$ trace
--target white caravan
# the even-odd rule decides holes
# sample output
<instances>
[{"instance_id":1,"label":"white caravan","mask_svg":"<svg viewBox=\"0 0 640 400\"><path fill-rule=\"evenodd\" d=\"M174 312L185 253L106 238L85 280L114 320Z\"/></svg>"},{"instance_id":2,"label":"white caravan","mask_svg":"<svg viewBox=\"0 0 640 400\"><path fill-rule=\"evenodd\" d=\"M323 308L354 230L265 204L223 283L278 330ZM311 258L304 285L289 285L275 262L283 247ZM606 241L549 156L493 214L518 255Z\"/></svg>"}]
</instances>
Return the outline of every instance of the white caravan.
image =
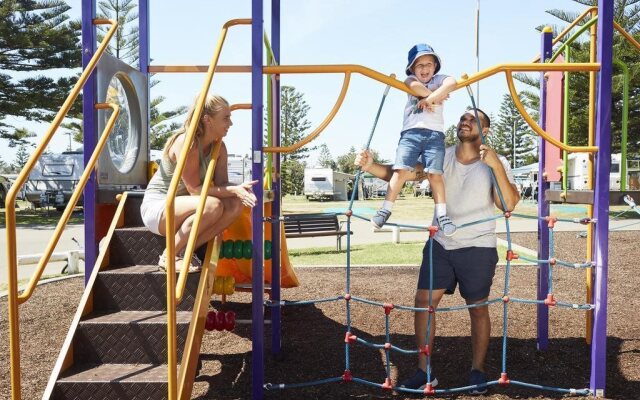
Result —
<instances>
[{"instance_id":1,"label":"white caravan","mask_svg":"<svg viewBox=\"0 0 640 400\"><path fill-rule=\"evenodd\" d=\"M304 194L308 199L331 200L343 201L349 199L349 189L355 179L354 175L335 171L330 168L306 168L304 172Z\"/></svg>"},{"instance_id":2,"label":"white caravan","mask_svg":"<svg viewBox=\"0 0 640 400\"><path fill-rule=\"evenodd\" d=\"M37 207L52 206L61 212L65 208L84 170L83 163L83 152L64 152L60 154L43 154L40 158L31 172L28 180L25 184L25 192L27 200ZM78 206L82 204L82 196L78 202Z\"/></svg>"}]
</instances>

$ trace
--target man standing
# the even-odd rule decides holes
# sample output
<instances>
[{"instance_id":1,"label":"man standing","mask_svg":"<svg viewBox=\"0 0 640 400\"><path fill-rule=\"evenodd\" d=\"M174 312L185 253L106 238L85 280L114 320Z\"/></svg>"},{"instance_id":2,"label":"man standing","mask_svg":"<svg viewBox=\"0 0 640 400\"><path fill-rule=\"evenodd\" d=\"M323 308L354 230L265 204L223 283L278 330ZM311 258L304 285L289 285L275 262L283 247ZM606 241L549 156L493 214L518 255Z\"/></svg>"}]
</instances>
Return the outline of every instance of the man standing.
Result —
<instances>
[{"instance_id":1,"label":"man standing","mask_svg":"<svg viewBox=\"0 0 640 400\"><path fill-rule=\"evenodd\" d=\"M474 110L467 111L461 116L457 126L458 145L446 149L444 164L444 176L446 197L449 204L448 213L454 224L460 226L468 223L493 217L495 213L495 206L504 211L512 211L520 197L507 160L497 154L487 145L482 143L481 135L489 134L490 119L483 111L476 109L482 128L482 133L479 132ZM495 219L460 228L455 236L448 237L438 230L435 235L433 245L433 282L430 282L430 263L428 241L424 248L415 300L415 307L424 308L429 307L429 288L433 287L431 307L436 308L445 293L452 294L458 285L461 295L469 306L487 302L498 258L496 247ZM491 324L487 305L469 307L472 344L472 360L470 376L471 394L482 394L486 392L485 361L489 343ZM388 180L392 175L391 167L374 163L370 152L364 150L356 159L356 165L379 178ZM427 355L420 351L418 359L418 370L414 376L402 382L399 386L409 389L423 389L427 384ZM415 339L419 349L425 349L427 330L427 312L415 312ZM429 341L429 349L433 348L436 324L433 313ZM491 178L491 169L504 200L503 206ZM417 164L414 180L422 180L424 173ZM431 373L431 385L435 386L438 382Z\"/></svg>"}]
</instances>

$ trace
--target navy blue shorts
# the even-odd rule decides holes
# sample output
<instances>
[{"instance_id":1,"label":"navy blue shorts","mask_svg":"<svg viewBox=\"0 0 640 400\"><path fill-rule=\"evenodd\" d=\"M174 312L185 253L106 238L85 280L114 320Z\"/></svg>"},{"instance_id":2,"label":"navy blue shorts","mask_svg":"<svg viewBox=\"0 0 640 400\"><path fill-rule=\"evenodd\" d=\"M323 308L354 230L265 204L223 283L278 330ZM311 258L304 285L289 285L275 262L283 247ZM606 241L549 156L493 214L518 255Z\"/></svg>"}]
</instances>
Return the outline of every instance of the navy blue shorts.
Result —
<instances>
[{"instance_id":1,"label":"navy blue shorts","mask_svg":"<svg viewBox=\"0 0 640 400\"><path fill-rule=\"evenodd\" d=\"M445 250L437 241L433 240L433 289L444 289L447 294L453 294L459 284L461 296L468 302L474 302L489 297L498 257L496 248L478 247L470 247L453 250ZM418 283L418 289L430 290L429 241L427 241L424 248Z\"/></svg>"}]
</instances>

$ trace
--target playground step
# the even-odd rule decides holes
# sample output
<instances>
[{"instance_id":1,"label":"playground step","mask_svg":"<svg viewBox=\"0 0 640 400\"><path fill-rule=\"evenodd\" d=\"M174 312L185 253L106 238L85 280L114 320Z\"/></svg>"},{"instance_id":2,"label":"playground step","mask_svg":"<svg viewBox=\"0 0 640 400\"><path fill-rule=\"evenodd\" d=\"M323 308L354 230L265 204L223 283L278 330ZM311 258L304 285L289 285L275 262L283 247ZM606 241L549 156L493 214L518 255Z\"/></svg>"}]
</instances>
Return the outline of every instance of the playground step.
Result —
<instances>
[{"instance_id":1,"label":"playground step","mask_svg":"<svg viewBox=\"0 0 640 400\"><path fill-rule=\"evenodd\" d=\"M124 217L124 223L125 227L142 227L143 225L140 209L144 195L144 191L129 191L127 196L127 200L125 204Z\"/></svg>"},{"instance_id":2,"label":"playground step","mask_svg":"<svg viewBox=\"0 0 640 400\"><path fill-rule=\"evenodd\" d=\"M167 399L167 365L159 364L104 364L102 365L77 365L65 372L57 382L51 398L56 400L77 399L98 399L102 400L119 399Z\"/></svg>"},{"instance_id":3,"label":"playground step","mask_svg":"<svg viewBox=\"0 0 640 400\"><path fill-rule=\"evenodd\" d=\"M125 364L131 363L156 364L166 362L167 358L166 346L167 342L167 316L165 312L159 311L121 311L113 313L101 313L91 314L83 319L80 323L74 339L74 362L82 364L118 363ZM177 329L178 359L180 358L186 337L192 312L182 311L176 314Z\"/></svg>"},{"instance_id":4,"label":"playground step","mask_svg":"<svg viewBox=\"0 0 640 400\"><path fill-rule=\"evenodd\" d=\"M99 272L94 288L94 310L99 311L115 310L132 311L138 310L157 311L166 310L166 273L159 270L158 265L134 265ZM178 311L188 311L192 309L199 279L199 274L189 274L186 284L185 293L182 300L177 306Z\"/></svg>"},{"instance_id":5,"label":"playground step","mask_svg":"<svg viewBox=\"0 0 640 400\"><path fill-rule=\"evenodd\" d=\"M110 265L135 265L156 264L165 247L166 239L149 231L146 227L129 227L115 229L111 243L109 257Z\"/></svg>"}]
</instances>

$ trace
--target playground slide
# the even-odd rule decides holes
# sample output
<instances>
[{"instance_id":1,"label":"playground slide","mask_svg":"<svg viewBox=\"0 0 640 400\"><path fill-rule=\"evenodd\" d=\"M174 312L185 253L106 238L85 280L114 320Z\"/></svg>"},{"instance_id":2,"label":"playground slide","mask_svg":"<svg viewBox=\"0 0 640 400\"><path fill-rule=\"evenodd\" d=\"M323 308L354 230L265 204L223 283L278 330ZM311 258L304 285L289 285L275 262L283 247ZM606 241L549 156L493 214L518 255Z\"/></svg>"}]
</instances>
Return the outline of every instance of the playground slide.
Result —
<instances>
[{"instance_id":1,"label":"playground slide","mask_svg":"<svg viewBox=\"0 0 640 400\"><path fill-rule=\"evenodd\" d=\"M252 250L251 235L251 210L246 207L240 217L230 226L226 229L223 235L223 242L216 272L216 276L233 276L236 283L251 283L252 270L251 259ZM288 253L283 225L281 222L281 287L286 288L299 286L299 282L288 257ZM272 231L271 224L265 224L265 236L264 253L265 263L264 267L265 283L271 283L271 269L272 265L271 248ZM271 207L269 203L265 207L265 216L271 215Z\"/></svg>"}]
</instances>

